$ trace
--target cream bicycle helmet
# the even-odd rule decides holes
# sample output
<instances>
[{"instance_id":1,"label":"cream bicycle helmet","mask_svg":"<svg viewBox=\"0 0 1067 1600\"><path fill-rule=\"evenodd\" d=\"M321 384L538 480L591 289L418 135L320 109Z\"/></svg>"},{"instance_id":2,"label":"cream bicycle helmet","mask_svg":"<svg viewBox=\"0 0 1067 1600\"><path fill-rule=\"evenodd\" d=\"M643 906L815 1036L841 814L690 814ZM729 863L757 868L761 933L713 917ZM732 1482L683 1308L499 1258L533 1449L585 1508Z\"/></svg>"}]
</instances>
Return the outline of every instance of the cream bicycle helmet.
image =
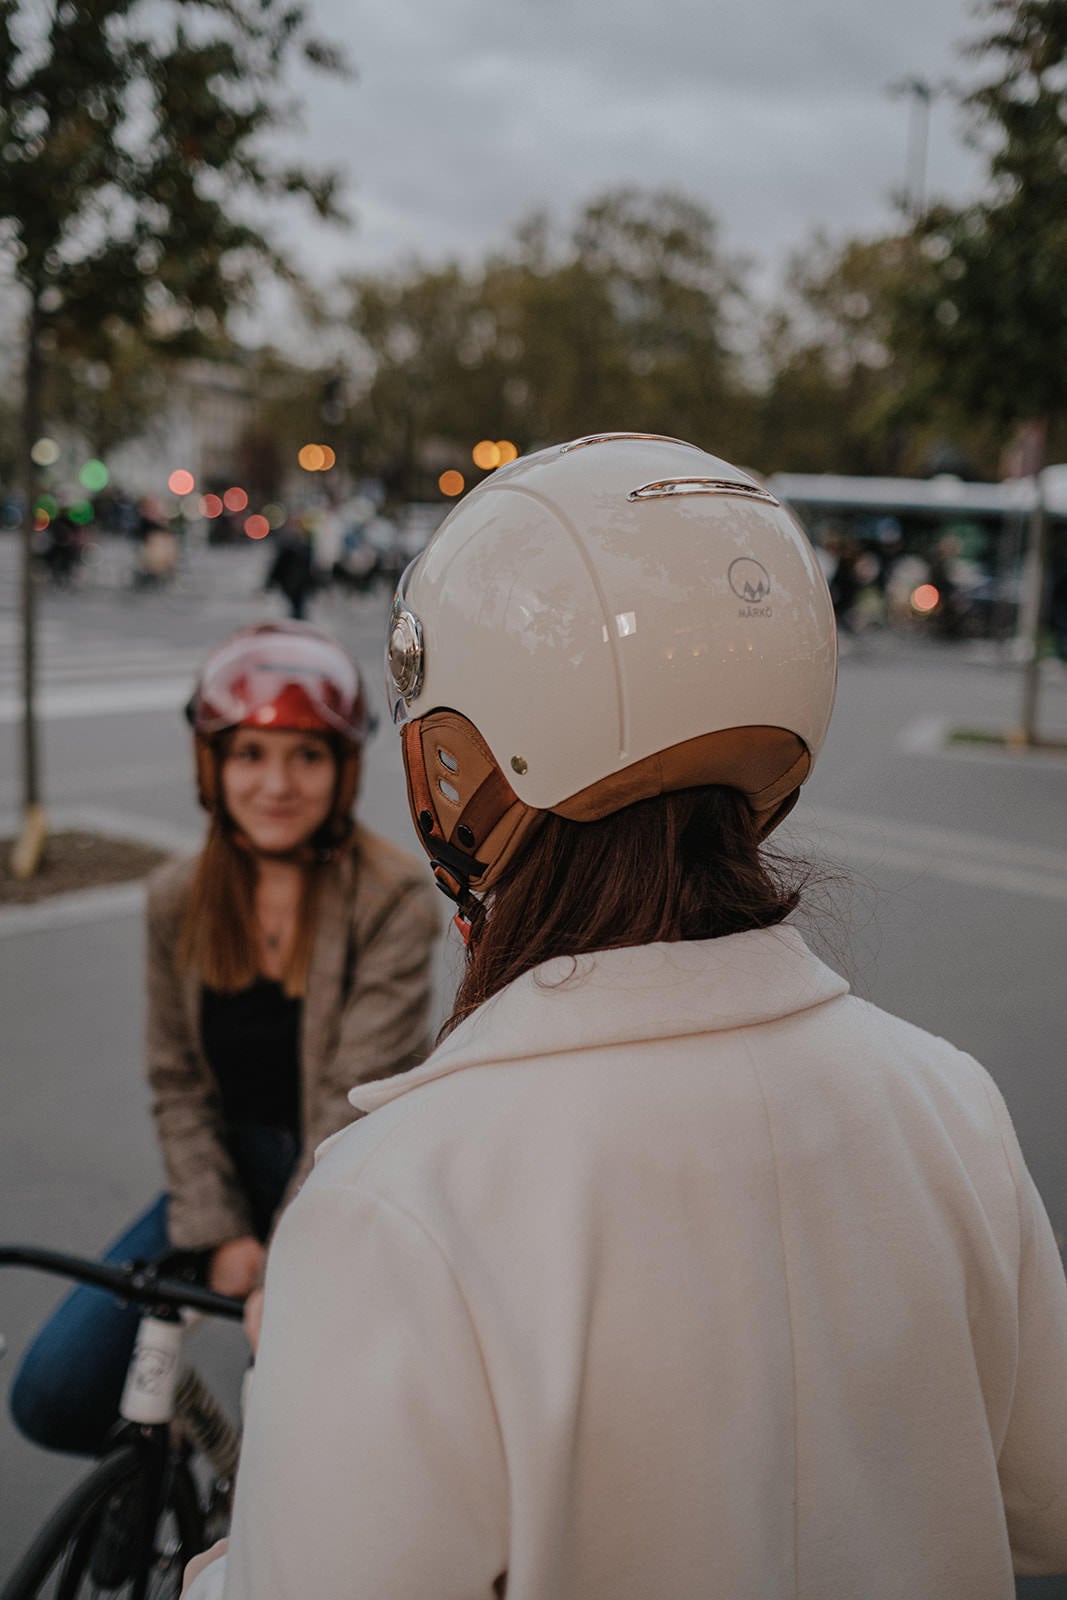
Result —
<instances>
[{"instance_id":1,"label":"cream bicycle helmet","mask_svg":"<svg viewBox=\"0 0 1067 1600\"><path fill-rule=\"evenodd\" d=\"M654 435L616 433L591 436L521 458L493 473L454 509L403 577L395 597L386 660L387 691L394 720L401 728L411 814L440 886L463 906L469 891L490 888L547 811L579 821L595 820L649 796L695 786L726 785L744 792L765 835L787 814L812 767L826 733L836 684L836 629L827 584L801 527L771 492L744 472L688 443Z\"/></svg>"}]
</instances>

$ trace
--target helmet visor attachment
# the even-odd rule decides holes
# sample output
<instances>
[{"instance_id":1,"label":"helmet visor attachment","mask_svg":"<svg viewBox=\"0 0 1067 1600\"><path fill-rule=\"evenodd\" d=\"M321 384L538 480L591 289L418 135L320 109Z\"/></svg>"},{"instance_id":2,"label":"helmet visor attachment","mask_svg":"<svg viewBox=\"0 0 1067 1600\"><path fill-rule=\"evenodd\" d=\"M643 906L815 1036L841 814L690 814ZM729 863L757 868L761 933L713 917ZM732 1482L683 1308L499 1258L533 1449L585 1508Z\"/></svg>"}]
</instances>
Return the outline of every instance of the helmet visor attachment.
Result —
<instances>
[{"instance_id":1,"label":"helmet visor attachment","mask_svg":"<svg viewBox=\"0 0 1067 1600\"><path fill-rule=\"evenodd\" d=\"M208 665L187 710L188 719L197 732L209 737L236 726L336 733L350 743L360 743L372 729L357 668L340 648L323 639L287 635L234 641L232 647L224 647Z\"/></svg>"},{"instance_id":2,"label":"helmet visor attachment","mask_svg":"<svg viewBox=\"0 0 1067 1600\"><path fill-rule=\"evenodd\" d=\"M385 654L385 684L387 701L394 726L401 727L411 719L411 704L421 689L424 672L424 643L421 623L407 603L407 584L420 557L416 557L407 567L401 577L395 595Z\"/></svg>"}]
</instances>

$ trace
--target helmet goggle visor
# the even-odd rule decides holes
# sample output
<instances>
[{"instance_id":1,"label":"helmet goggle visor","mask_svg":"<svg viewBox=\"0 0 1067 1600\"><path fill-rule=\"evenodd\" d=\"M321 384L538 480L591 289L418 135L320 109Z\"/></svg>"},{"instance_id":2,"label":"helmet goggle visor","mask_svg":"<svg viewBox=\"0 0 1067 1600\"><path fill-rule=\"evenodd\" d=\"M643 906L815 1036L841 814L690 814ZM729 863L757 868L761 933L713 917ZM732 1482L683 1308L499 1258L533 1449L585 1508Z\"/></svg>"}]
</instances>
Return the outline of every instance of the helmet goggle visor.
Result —
<instances>
[{"instance_id":1,"label":"helmet goggle visor","mask_svg":"<svg viewBox=\"0 0 1067 1600\"><path fill-rule=\"evenodd\" d=\"M318 641L286 639L283 647L266 643L254 651L242 650L211 664L189 708L190 719L197 731L209 736L236 726L335 732L356 743L370 732L370 721L356 668L340 650L329 652L328 662Z\"/></svg>"}]
</instances>

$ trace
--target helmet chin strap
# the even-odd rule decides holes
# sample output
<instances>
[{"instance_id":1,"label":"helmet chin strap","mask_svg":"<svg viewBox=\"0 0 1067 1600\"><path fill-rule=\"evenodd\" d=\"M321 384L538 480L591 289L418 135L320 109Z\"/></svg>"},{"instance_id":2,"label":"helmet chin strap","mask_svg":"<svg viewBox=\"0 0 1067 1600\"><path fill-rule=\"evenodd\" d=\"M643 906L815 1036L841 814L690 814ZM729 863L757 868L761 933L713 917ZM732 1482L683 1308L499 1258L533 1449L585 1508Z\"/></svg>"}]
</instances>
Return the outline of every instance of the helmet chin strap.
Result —
<instances>
[{"instance_id":1,"label":"helmet chin strap","mask_svg":"<svg viewBox=\"0 0 1067 1600\"><path fill-rule=\"evenodd\" d=\"M431 869L438 888L455 903L458 909L452 920L465 945L469 946L485 915L484 904L471 891L469 882L463 874L432 856Z\"/></svg>"}]
</instances>

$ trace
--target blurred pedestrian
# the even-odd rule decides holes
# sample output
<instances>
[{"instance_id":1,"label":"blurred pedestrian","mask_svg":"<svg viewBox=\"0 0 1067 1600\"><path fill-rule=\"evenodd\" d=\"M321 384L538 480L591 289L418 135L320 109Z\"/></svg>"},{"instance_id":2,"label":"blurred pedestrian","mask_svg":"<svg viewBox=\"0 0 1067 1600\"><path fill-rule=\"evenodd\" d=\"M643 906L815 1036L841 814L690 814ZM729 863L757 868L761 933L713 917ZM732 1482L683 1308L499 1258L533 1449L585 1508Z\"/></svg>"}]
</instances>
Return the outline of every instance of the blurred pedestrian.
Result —
<instances>
[{"instance_id":1,"label":"blurred pedestrian","mask_svg":"<svg viewBox=\"0 0 1067 1600\"><path fill-rule=\"evenodd\" d=\"M315 514L313 541L314 570L316 586L327 589L332 585L341 559L343 535L343 522L338 493L331 489L324 500L318 507Z\"/></svg>"},{"instance_id":2,"label":"blurred pedestrian","mask_svg":"<svg viewBox=\"0 0 1067 1600\"><path fill-rule=\"evenodd\" d=\"M283 594L288 604L291 619L301 620L306 617L308 601L315 587L315 576L311 533L299 518L289 518L279 533L277 545L269 567L264 586L266 591L276 588Z\"/></svg>"},{"instance_id":3,"label":"blurred pedestrian","mask_svg":"<svg viewBox=\"0 0 1067 1600\"><path fill-rule=\"evenodd\" d=\"M852 633L854 624L853 611L861 585L857 567L859 548L855 540L847 535L837 533L827 537L826 547L831 557L831 570L829 576L829 588L837 625L843 632Z\"/></svg>"},{"instance_id":4,"label":"blurred pedestrian","mask_svg":"<svg viewBox=\"0 0 1067 1600\"><path fill-rule=\"evenodd\" d=\"M165 584L173 577L177 567L178 545L161 502L156 496L144 496L139 503L137 521L134 534L138 555L134 578L135 587Z\"/></svg>"},{"instance_id":5,"label":"blurred pedestrian","mask_svg":"<svg viewBox=\"0 0 1067 1600\"><path fill-rule=\"evenodd\" d=\"M939 637L949 640L959 639L964 634L966 604L954 568L962 551L960 541L954 535L943 535L936 543L930 556L928 582L937 592L938 602L932 614L934 630Z\"/></svg>"},{"instance_id":6,"label":"blurred pedestrian","mask_svg":"<svg viewBox=\"0 0 1067 1600\"><path fill-rule=\"evenodd\" d=\"M81 531L70 515L69 507L63 505L57 512L48 527L48 538L43 558L48 569L53 586L57 588L70 588L82 554L82 538Z\"/></svg>"}]
</instances>

